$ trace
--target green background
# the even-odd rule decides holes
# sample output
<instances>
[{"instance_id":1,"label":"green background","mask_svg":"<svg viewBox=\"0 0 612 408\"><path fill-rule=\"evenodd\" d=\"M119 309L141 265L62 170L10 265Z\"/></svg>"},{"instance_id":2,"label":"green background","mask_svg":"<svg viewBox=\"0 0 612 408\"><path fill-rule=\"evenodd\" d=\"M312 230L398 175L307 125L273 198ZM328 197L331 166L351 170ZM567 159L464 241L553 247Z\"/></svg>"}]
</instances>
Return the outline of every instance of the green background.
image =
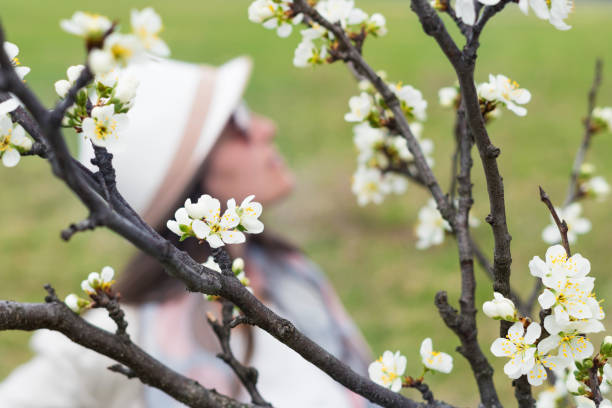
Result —
<instances>
[{"instance_id":1,"label":"green background","mask_svg":"<svg viewBox=\"0 0 612 408\"><path fill-rule=\"evenodd\" d=\"M451 302L457 303L459 284L458 254L453 240L423 252L416 250L413 230L418 209L427 201L427 194L413 184L404 196L388 198L382 206L358 207L349 187L356 160L350 124L343 121L349 97L358 93L353 79L341 63L309 70L292 67L293 51L300 38L296 33L286 40L247 20L248 1L107 1L1 1L0 14L8 40L19 44L21 64L33 68L26 81L50 106L55 100L53 82L64 77L67 66L83 62L84 52L80 40L59 30L59 21L77 10L95 11L128 23L130 8L154 7L164 19L164 39L170 44L173 58L218 64L243 53L254 57L255 69L246 97L252 109L274 118L279 123L278 145L298 177L296 192L284 203L263 213L266 226L284 234L300 246L325 270L377 356L386 349L401 350L408 358L408 374L420 375L419 346L424 337L432 337L436 349L452 353L455 359L455 375L434 374L429 380L435 396L457 405L477 405L475 381L458 373L469 372L467 362L453 350L459 343L438 316L432 301L437 290L448 290ZM549 218L538 198L537 185L542 185L557 204L564 198L572 161L582 134L581 121L586 112L586 94L590 86L595 58L601 55L606 62L599 104L612 105L611 5L580 3L568 21L575 28L563 33L532 15L525 17L513 3L489 24L482 37L476 80L486 81L489 73L504 73L532 92L528 117L520 118L507 111L488 128L494 143L502 149L499 164L505 183L513 256L512 286L520 293L528 292L533 284L526 264L535 255L543 256L547 246L539 237ZM120 269L134 249L123 240L104 229L76 235L68 244L59 240L59 232L70 223L85 218L85 208L51 175L49 165L37 158L25 158L16 169L0 168L0 298L22 301L40 301L44 298L43 283L51 282L62 296L78 289L79 282L88 273L108 264ZM433 40L424 34L406 1L369 1L357 2L367 13L382 12L388 19L389 35L366 41L364 55L374 68L387 70L390 80L400 80L421 89L429 104L424 136L435 140L435 172L444 187L449 183L449 158L452 152L452 114L437 105L437 89L454 83L453 71ZM609 265L610 201L584 203L585 213L593 222L593 232L580 238L573 249L591 260L599 298L607 298L612 292ZM0 379L29 357L27 333L0 333ZM598 172L612 182L612 164L608 159L612 146L611 134L597 136L588 160L596 164ZM475 215L483 220L488 208L481 164L475 154L474 181ZM497 324L479 314L480 342L485 352L498 333ZM504 362L491 356L500 393L511 406L511 386L501 369ZM479 305L492 296L491 286L480 269L477 273ZM491 230L485 223L473 232L484 248L492 252Z\"/></svg>"}]
</instances>

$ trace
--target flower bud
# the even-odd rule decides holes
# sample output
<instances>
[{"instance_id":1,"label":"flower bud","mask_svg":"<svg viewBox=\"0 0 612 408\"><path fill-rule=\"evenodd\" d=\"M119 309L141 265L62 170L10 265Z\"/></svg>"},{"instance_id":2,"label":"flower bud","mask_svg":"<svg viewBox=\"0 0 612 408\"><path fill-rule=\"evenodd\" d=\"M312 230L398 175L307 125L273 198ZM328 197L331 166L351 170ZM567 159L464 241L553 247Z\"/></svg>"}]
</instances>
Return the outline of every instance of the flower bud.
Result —
<instances>
[{"instance_id":1,"label":"flower bud","mask_svg":"<svg viewBox=\"0 0 612 408\"><path fill-rule=\"evenodd\" d=\"M243 271L245 266L244 261L242 258L237 258L233 261L232 266L232 270L236 275Z\"/></svg>"},{"instance_id":2,"label":"flower bud","mask_svg":"<svg viewBox=\"0 0 612 408\"><path fill-rule=\"evenodd\" d=\"M487 316L496 320L516 321L517 312L514 304L511 300L506 298L498 292L494 292L494 298L492 301L488 301L483 304L483 311Z\"/></svg>"},{"instance_id":3,"label":"flower bud","mask_svg":"<svg viewBox=\"0 0 612 408\"><path fill-rule=\"evenodd\" d=\"M592 177L595 171L595 167L593 164L589 163L583 163L580 168L579 173L580 171L580 177L584 178L588 178Z\"/></svg>"},{"instance_id":4,"label":"flower bud","mask_svg":"<svg viewBox=\"0 0 612 408\"><path fill-rule=\"evenodd\" d=\"M89 306L90 302L86 300L81 298L74 294L69 294L65 299L64 303L74 312L78 314L85 308Z\"/></svg>"},{"instance_id":5,"label":"flower bud","mask_svg":"<svg viewBox=\"0 0 612 408\"><path fill-rule=\"evenodd\" d=\"M59 98L64 98L68 92L71 86L71 84L66 80L59 80L54 83L56 93L61 97Z\"/></svg>"},{"instance_id":6,"label":"flower bud","mask_svg":"<svg viewBox=\"0 0 612 408\"><path fill-rule=\"evenodd\" d=\"M605 336L601 345L600 350L601 354L607 357L611 357L612 355L612 336Z\"/></svg>"}]
</instances>

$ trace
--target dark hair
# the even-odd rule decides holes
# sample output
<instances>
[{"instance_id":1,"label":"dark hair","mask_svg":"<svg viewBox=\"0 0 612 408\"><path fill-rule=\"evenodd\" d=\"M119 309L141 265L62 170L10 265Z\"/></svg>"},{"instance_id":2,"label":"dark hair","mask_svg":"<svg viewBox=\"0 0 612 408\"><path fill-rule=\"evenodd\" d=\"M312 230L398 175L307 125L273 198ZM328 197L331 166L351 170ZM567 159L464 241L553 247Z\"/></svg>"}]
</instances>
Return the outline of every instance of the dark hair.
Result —
<instances>
[{"instance_id":1,"label":"dark hair","mask_svg":"<svg viewBox=\"0 0 612 408\"><path fill-rule=\"evenodd\" d=\"M133 256L118 279L115 289L121 294L121 302L138 305L151 301L162 302L185 293L185 285L179 280L168 274L156 259L142 252ZM168 229L165 225L165 220L174 218L175 209L183 206L184 200L189 197L193 202L206 192L197 176L188 187L186 194L182 195L179 202L170 209L160 225L153 226L161 236L173 243L177 248L188 253L198 262L204 263L211 254L209 246L205 244L199 245L196 239L188 239L180 242L179 237ZM256 235L247 235L247 245L258 245L271 256L280 258L288 253L299 251L296 247L272 233L267 231ZM206 160L201 171L206 171ZM200 172L196 174L204 174Z\"/></svg>"}]
</instances>

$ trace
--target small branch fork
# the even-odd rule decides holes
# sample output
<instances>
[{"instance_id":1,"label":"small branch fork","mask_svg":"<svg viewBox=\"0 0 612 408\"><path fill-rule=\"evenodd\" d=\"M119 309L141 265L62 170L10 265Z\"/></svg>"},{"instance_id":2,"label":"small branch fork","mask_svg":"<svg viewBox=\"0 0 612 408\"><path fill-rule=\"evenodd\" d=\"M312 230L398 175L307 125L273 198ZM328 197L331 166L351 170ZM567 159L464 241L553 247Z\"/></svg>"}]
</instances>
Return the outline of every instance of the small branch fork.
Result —
<instances>
[{"instance_id":1,"label":"small branch fork","mask_svg":"<svg viewBox=\"0 0 612 408\"><path fill-rule=\"evenodd\" d=\"M40 139L47 148L46 155L54 174L64 182L105 226L120 235L143 251L159 260L168 273L184 282L189 291L220 296L231 301L243 311L251 323L266 331L345 387L375 403L387 407L418 407L422 405L375 383L357 373L303 334L290 322L274 313L250 293L236 278L207 269L164 239L145 223L125 201L119 193L108 188L109 196L97 177L71 157L59 126L61 120L59 112L65 108L65 104L58 105L55 110L48 111L16 74L6 54L0 47L0 92L11 92L17 96L30 113L22 111L20 124L31 125L25 130L34 132L32 136ZM15 309L24 311L21 303L1 302L0 307L1 320L0 330L13 329L31 330L41 328L68 330L56 322L57 312L48 319L35 319L36 314L48 315L48 309L41 310L40 305L32 305L33 315L15 315ZM180 389L171 395L182 402L192 394L202 396L203 391L194 391L188 387L195 387L193 381L177 375L170 379ZM153 384L160 384L159 372L167 373L166 368L151 363L150 372L139 373L138 377ZM107 349L102 343L89 339L85 333L79 344L104 354ZM84 70L68 94L73 95L91 79L89 70ZM436 195L444 215L452 214L455 210L446 202L438 185ZM430 171L420 173L426 176L426 184L433 189L437 184ZM224 406L207 402L211 399L203 396L202 402L191 406ZM425 164L422 152L415 150L420 161ZM450 407L450 405L437 401L435 407ZM412 148L420 149L413 136ZM0 28L0 42L4 42L4 33ZM30 317L37 321L38 325L28 323ZM382 82L371 69L369 73ZM395 97L395 109L400 107ZM77 329L82 328L84 323L78 323ZM125 357L116 359L123 364Z\"/></svg>"},{"instance_id":2,"label":"small branch fork","mask_svg":"<svg viewBox=\"0 0 612 408\"><path fill-rule=\"evenodd\" d=\"M130 341L128 335L122 336L110 333L90 324L70 310L64 303L59 300L51 286L46 285L47 295L44 303L22 303L7 301L0 301L0 330L35 330L43 328L54 330L62 333L74 342L116 360L120 364L112 366L111 370L126 375L130 378L137 377L145 384L155 387L191 407L217 407L250 408L256 406L236 401L203 387L198 383L170 369L152 357Z\"/></svg>"},{"instance_id":3,"label":"small branch fork","mask_svg":"<svg viewBox=\"0 0 612 408\"><path fill-rule=\"evenodd\" d=\"M207 315L207 319L214 331L220 343L223 351L216 356L229 365L249 393L253 404L265 407L272 407L261 395L257 388L258 373L255 368L242 365L236 358L233 353L230 346L230 340L232 325L234 321L233 314L234 306L230 301L222 300L222 323L218 322L216 318L211 314Z\"/></svg>"}]
</instances>

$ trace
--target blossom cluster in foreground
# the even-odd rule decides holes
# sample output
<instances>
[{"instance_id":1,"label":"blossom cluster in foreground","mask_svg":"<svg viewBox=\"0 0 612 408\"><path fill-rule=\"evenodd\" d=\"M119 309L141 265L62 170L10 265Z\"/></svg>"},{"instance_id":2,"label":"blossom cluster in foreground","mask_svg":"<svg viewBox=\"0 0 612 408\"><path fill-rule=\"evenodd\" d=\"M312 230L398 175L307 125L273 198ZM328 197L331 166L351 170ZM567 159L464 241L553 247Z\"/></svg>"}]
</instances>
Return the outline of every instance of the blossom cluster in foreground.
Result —
<instances>
[{"instance_id":1,"label":"blossom cluster in foreground","mask_svg":"<svg viewBox=\"0 0 612 408\"><path fill-rule=\"evenodd\" d=\"M567 30L571 28L564 20L568 18L569 14L574 8L574 0L517 0L518 4L521 11L526 15L528 14L530 7L538 18L549 21L554 27L560 30ZM455 9L457 17L461 18L465 24L474 25L477 17L474 0L455 0ZM498 4L501 0L477 0L483 5L491 6ZM444 3L438 0L432 0L433 7L437 9L444 9Z\"/></svg>"},{"instance_id":2,"label":"blossom cluster in foreground","mask_svg":"<svg viewBox=\"0 0 612 408\"><path fill-rule=\"evenodd\" d=\"M109 266L105 266L100 273L96 272L90 273L87 278L81 282L81 288L89 297L94 296L99 292L103 292L110 293L111 287L115 282L113 279L114 277L114 269ZM64 303L76 313L80 313L84 310L93 306L94 304L91 299L82 298L75 294L71 293L65 299Z\"/></svg>"},{"instance_id":3,"label":"blossom cluster in foreground","mask_svg":"<svg viewBox=\"0 0 612 408\"><path fill-rule=\"evenodd\" d=\"M96 145L111 148L120 143L120 135L128 126L127 113L132 106L139 83L138 78L127 68L128 64L144 60L148 54L160 56L169 56L169 49L165 43L158 35L162 28L161 17L151 8L146 8L141 11L131 10L131 34L122 34L114 31L115 27L107 17L101 15L81 12L76 12L70 20L61 20L61 27L66 31L84 38L88 43L97 45L89 54L88 62L89 68L95 76L91 84L78 92L75 102L67 111L63 121L63 126L72 127ZM60 98L65 98L85 68L82 64L68 67L67 78L55 82L55 89Z\"/></svg>"},{"instance_id":4,"label":"blossom cluster in foreground","mask_svg":"<svg viewBox=\"0 0 612 408\"><path fill-rule=\"evenodd\" d=\"M395 392L399 392L404 384L410 377L404 376L407 361L405 356L401 355L399 351L393 352L389 351L385 351L381 357L369 365L368 370L369 376L372 381ZM438 371L444 373L451 373L453 366L453 359L449 354L442 352L434 351L431 338L426 338L422 343L420 349L421 360L424 366L424 373L417 381L423 381L424 374L429 371Z\"/></svg>"},{"instance_id":5,"label":"blossom cluster in foreground","mask_svg":"<svg viewBox=\"0 0 612 408\"><path fill-rule=\"evenodd\" d=\"M358 124L354 127L354 143L358 151L358 167L353 176L352 191L357 197L359 205L365 205L371 202L380 204L386 195L393 193L398 194L405 192L407 185L406 171L416 175L413 153L409 150L406 139L396 130L394 115L386 105L381 95L366 80L359 83L360 94L349 99L349 112L345 114L345 121ZM400 102L402 110L410 122L410 129L419 143L426 160L431 167L434 163L431 156L434 146L432 141L421 137L423 126L420 121L425 120L427 104L420 91L408 85L390 83L389 86L395 93ZM381 77L385 77L385 73L380 73Z\"/></svg>"},{"instance_id":6,"label":"blossom cluster in foreground","mask_svg":"<svg viewBox=\"0 0 612 408\"><path fill-rule=\"evenodd\" d=\"M227 208L221 217L220 213L221 207L218 199L206 194L200 197L196 203L192 203L190 199L186 199L185 206L178 209L175 214L175 220L167 221L167 227L183 240L189 237L195 237L200 240L206 240L213 249L229 244L236 244L245 242L246 238L244 233L256 234L263 232L264 224L258 219L262 212L262 204L253 201L254 195L247 196L238 208L234 199L227 200Z\"/></svg>"},{"instance_id":7,"label":"blossom cluster in foreground","mask_svg":"<svg viewBox=\"0 0 612 408\"><path fill-rule=\"evenodd\" d=\"M526 374L528 382L535 387L540 385L548 378L547 369L553 371L558 378L568 378L566 383L576 382L570 392L575 395L585 397L588 377L588 368L593 366L592 356L596 349L586 335L604 331L602 321L605 316L593 291L595 278L588 276L591 268L590 262L579 254L568 257L564 248L560 244L548 248L544 260L536 256L528 263L531 274L542 281L544 289L537 299L542 309L550 312L543 320L544 331L539 323L518 317L512 301L496 292L494 300L483 304L483 310L487 316L514 322L505 338L496 338L491 347L491 352L496 356L510 358L504 367L504 373L513 380ZM600 352L596 357L603 364L612 353L612 346L605 346L605 340ZM543 403L556 395L564 395L563 389L550 394L543 393L542 399ZM579 399L577 403L586 403Z\"/></svg>"},{"instance_id":8,"label":"blossom cluster in foreground","mask_svg":"<svg viewBox=\"0 0 612 408\"><path fill-rule=\"evenodd\" d=\"M255 23L261 24L268 29L275 29L279 37L287 37L291 34L293 26L302 23L309 27L301 31L302 39L295 51L293 63L297 67L305 67L326 63L332 52L337 46L337 41L334 35L325 28L310 19L305 19L302 13L294 11L293 0L256 0L249 6L248 13L249 20ZM323 0L317 2L314 7L319 14L329 22L340 25L351 39L358 42L363 42L366 36L371 35L376 37L385 35L387 31L385 17L378 13L369 15L362 10L355 7L354 0Z\"/></svg>"}]
</instances>

